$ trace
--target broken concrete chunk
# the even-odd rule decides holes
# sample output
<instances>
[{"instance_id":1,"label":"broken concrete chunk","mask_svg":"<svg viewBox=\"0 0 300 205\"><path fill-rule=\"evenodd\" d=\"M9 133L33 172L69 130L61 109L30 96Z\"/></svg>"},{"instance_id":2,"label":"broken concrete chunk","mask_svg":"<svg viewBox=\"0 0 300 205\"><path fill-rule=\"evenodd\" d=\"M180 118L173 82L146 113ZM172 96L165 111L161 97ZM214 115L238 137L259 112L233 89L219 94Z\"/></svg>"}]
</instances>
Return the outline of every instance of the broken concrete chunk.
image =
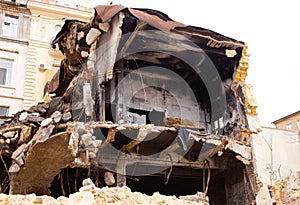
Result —
<instances>
[{"instance_id":1,"label":"broken concrete chunk","mask_svg":"<svg viewBox=\"0 0 300 205\"><path fill-rule=\"evenodd\" d=\"M104 177L104 182L109 186L113 186L111 185L115 184L115 180L114 175L110 172L105 172Z\"/></svg>"},{"instance_id":2,"label":"broken concrete chunk","mask_svg":"<svg viewBox=\"0 0 300 205\"><path fill-rule=\"evenodd\" d=\"M20 167L24 165L25 154L23 153L21 153L16 159L15 161Z\"/></svg>"},{"instance_id":3,"label":"broken concrete chunk","mask_svg":"<svg viewBox=\"0 0 300 205\"><path fill-rule=\"evenodd\" d=\"M90 45L94 42L95 42L95 40L99 37L101 33L98 29L94 28L91 28L86 37L86 42L89 46Z\"/></svg>"},{"instance_id":4,"label":"broken concrete chunk","mask_svg":"<svg viewBox=\"0 0 300 205\"><path fill-rule=\"evenodd\" d=\"M92 159L96 158L96 154L92 152L89 152L89 158Z\"/></svg>"},{"instance_id":5,"label":"broken concrete chunk","mask_svg":"<svg viewBox=\"0 0 300 205\"><path fill-rule=\"evenodd\" d=\"M79 190L79 192L86 192L92 195L91 191L94 189L94 186L90 185L88 185L81 187Z\"/></svg>"},{"instance_id":6,"label":"broken concrete chunk","mask_svg":"<svg viewBox=\"0 0 300 205\"><path fill-rule=\"evenodd\" d=\"M92 143L93 147L98 148L101 146L102 142L102 140L94 140Z\"/></svg>"},{"instance_id":7,"label":"broken concrete chunk","mask_svg":"<svg viewBox=\"0 0 300 205\"><path fill-rule=\"evenodd\" d=\"M232 57L236 56L237 52L234 50L232 50L226 49L226 56L229 58L234 58Z\"/></svg>"},{"instance_id":8,"label":"broken concrete chunk","mask_svg":"<svg viewBox=\"0 0 300 205\"><path fill-rule=\"evenodd\" d=\"M83 134L81 137L81 141L83 144L83 145L87 147L88 146L92 144L93 142L92 138L92 134L90 133L86 133L88 134Z\"/></svg>"},{"instance_id":9,"label":"broken concrete chunk","mask_svg":"<svg viewBox=\"0 0 300 205\"><path fill-rule=\"evenodd\" d=\"M15 136L16 132L10 131L11 132L7 132L3 134L4 137L9 138L13 138Z\"/></svg>"},{"instance_id":10,"label":"broken concrete chunk","mask_svg":"<svg viewBox=\"0 0 300 205\"><path fill-rule=\"evenodd\" d=\"M20 171L20 166L18 164L14 163L9 169L10 174L11 173L15 173Z\"/></svg>"},{"instance_id":11,"label":"broken concrete chunk","mask_svg":"<svg viewBox=\"0 0 300 205\"><path fill-rule=\"evenodd\" d=\"M36 122L40 122L44 120L44 119L42 116L41 118L39 113L31 113L29 114L28 115L26 119L27 121Z\"/></svg>"},{"instance_id":12,"label":"broken concrete chunk","mask_svg":"<svg viewBox=\"0 0 300 205\"><path fill-rule=\"evenodd\" d=\"M106 23L99 23L99 26L100 30L105 31L103 32L107 32L108 31L110 27L109 23L105 22Z\"/></svg>"},{"instance_id":13,"label":"broken concrete chunk","mask_svg":"<svg viewBox=\"0 0 300 205\"><path fill-rule=\"evenodd\" d=\"M81 51L81 55L84 59L85 58L89 56L89 53L86 51Z\"/></svg>"},{"instance_id":14,"label":"broken concrete chunk","mask_svg":"<svg viewBox=\"0 0 300 205\"><path fill-rule=\"evenodd\" d=\"M0 144L5 144L5 140L1 138L0 140Z\"/></svg>"},{"instance_id":15,"label":"broken concrete chunk","mask_svg":"<svg viewBox=\"0 0 300 205\"><path fill-rule=\"evenodd\" d=\"M41 126L44 127L50 124L50 122L51 124L53 120L51 119L53 118L48 118L46 119L41 122Z\"/></svg>"},{"instance_id":16,"label":"broken concrete chunk","mask_svg":"<svg viewBox=\"0 0 300 205\"><path fill-rule=\"evenodd\" d=\"M95 185L91 179L90 178L86 178L88 179L84 179L82 182L82 185L84 186L93 185L91 186L95 187Z\"/></svg>"},{"instance_id":17,"label":"broken concrete chunk","mask_svg":"<svg viewBox=\"0 0 300 205\"><path fill-rule=\"evenodd\" d=\"M96 154L99 150L99 149L92 146L90 146L86 149L90 152L92 152Z\"/></svg>"},{"instance_id":18,"label":"broken concrete chunk","mask_svg":"<svg viewBox=\"0 0 300 205\"><path fill-rule=\"evenodd\" d=\"M77 36L77 40L80 41L84 36L84 32L82 31L80 32L79 32Z\"/></svg>"},{"instance_id":19,"label":"broken concrete chunk","mask_svg":"<svg viewBox=\"0 0 300 205\"><path fill-rule=\"evenodd\" d=\"M8 144L10 144L10 139L6 139L5 142Z\"/></svg>"},{"instance_id":20,"label":"broken concrete chunk","mask_svg":"<svg viewBox=\"0 0 300 205\"><path fill-rule=\"evenodd\" d=\"M23 121L27 118L28 114L27 112L22 112L24 113L21 113L19 117L19 121Z\"/></svg>"},{"instance_id":21,"label":"broken concrete chunk","mask_svg":"<svg viewBox=\"0 0 300 205\"><path fill-rule=\"evenodd\" d=\"M57 123L61 120L62 116L61 112L57 111L55 111L51 116L51 117L55 123Z\"/></svg>"},{"instance_id":22,"label":"broken concrete chunk","mask_svg":"<svg viewBox=\"0 0 300 205\"><path fill-rule=\"evenodd\" d=\"M27 149L27 144L23 144L17 148L13 153L11 157L11 158L16 160L19 155L21 155L21 153L25 152Z\"/></svg>"},{"instance_id":23,"label":"broken concrete chunk","mask_svg":"<svg viewBox=\"0 0 300 205\"><path fill-rule=\"evenodd\" d=\"M71 119L72 117L71 113L69 112L68 112L64 114L63 113L62 120L66 122L67 121Z\"/></svg>"},{"instance_id":24,"label":"broken concrete chunk","mask_svg":"<svg viewBox=\"0 0 300 205\"><path fill-rule=\"evenodd\" d=\"M25 143L29 141L31 137L31 133L32 127L30 126L24 126L23 125L22 130L20 134L20 138L18 142L18 144L20 144Z\"/></svg>"}]
</instances>

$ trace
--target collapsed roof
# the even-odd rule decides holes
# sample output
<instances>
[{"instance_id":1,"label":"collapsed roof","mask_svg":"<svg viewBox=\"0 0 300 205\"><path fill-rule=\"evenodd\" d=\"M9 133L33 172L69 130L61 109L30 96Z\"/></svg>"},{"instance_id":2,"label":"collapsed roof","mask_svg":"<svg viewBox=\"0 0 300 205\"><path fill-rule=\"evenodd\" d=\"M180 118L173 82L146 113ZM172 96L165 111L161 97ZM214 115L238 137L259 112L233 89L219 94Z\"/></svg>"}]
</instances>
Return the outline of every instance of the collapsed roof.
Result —
<instances>
[{"instance_id":1,"label":"collapsed roof","mask_svg":"<svg viewBox=\"0 0 300 205\"><path fill-rule=\"evenodd\" d=\"M10 193L24 193L37 192L41 194L49 193L49 186L54 186L57 174L62 173L61 169L71 169L75 167L88 168L93 164L97 165L98 169L107 170L115 174L116 180L114 184L119 186L126 185L126 176L130 173L141 181L148 181L146 176L161 177L166 169L169 173L166 178L166 185L172 173L177 180L191 178L188 187L200 176L203 180L203 184L193 185L190 191L202 189L211 199L211 204L220 204L226 200L229 205L235 200L233 192L238 195L241 202L252 201L255 195L255 179L252 175L251 152L248 139L250 132L247 117L247 103L243 88L246 75L248 54L246 52L247 47L244 43L206 29L190 26L174 21L161 12L148 9L133 9L118 5L97 6L93 17L88 24L75 20L68 20L52 43L54 49L56 44L66 57L62 62L59 70L48 85L48 92L55 95L52 101L35 106L29 110L17 113L12 121L5 123L0 133L3 140L9 133L15 138L14 143L6 144L7 156L13 159L9 164L11 176ZM145 192L162 191L166 193L181 195L180 191L170 187L166 188L159 186L143 186ZM43 170L48 171L39 176L39 184L35 184L36 174ZM54 165L47 163L55 158L60 162ZM131 182L138 191L140 184ZM39 157L33 153L43 153ZM242 187L244 191L236 192ZM208 186L211 177L212 185ZM188 174L193 170L194 174Z\"/></svg>"}]
</instances>

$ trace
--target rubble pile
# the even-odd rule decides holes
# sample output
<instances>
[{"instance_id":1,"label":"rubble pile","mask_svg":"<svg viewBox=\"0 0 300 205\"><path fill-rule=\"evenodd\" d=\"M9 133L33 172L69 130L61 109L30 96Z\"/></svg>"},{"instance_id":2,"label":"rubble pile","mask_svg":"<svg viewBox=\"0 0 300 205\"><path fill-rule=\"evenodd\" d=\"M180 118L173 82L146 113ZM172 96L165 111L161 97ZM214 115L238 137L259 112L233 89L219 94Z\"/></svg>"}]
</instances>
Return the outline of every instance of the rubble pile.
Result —
<instances>
[{"instance_id":1,"label":"rubble pile","mask_svg":"<svg viewBox=\"0 0 300 205\"><path fill-rule=\"evenodd\" d=\"M56 199L48 196L36 196L35 194L23 195L10 195L0 194L0 204L15 205L19 204L26 205L32 204L63 205L71 204L75 205L84 204L90 205L103 204L160 204L174 204L201 205L209 205L208 200L203 194L199 192L195 195L181 197L169 196L162 195L157 192L150 196L137 192L133 192L127 187L106 187L100 188L96 187L90 179L83 180L84 187L80 188L79 192L72 194L68 198L62 196Z\"/></svg>"},{"instance_id":2,"label":"rubble pile","mask_svg":"<svg viewBox=\"0 0 300 205\"><path fill-rule=\"evenodd\" d=\"M299 204L300 196L300 179L292 176L278 182L274 185L271 188L273 202L280 205L283 204Z\"/></svg>"}]
</instances>

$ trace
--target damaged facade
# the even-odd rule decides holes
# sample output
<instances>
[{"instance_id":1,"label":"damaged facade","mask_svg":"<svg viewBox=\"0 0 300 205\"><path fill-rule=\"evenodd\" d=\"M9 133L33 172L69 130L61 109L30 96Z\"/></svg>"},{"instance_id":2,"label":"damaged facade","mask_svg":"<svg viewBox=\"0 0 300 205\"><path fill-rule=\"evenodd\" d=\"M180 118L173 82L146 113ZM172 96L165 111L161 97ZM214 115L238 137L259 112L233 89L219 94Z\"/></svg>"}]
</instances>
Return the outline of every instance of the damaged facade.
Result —
<instances>
[{"instance_id":1,"label":"damaged facade","mask_svg":"<svg viewBox=\"0 0 300 205\"><path fill-rule=\"evenodd\" d=\"M247 46L243 43L206 29L189 26L174 21L161 12L148 9L132 9L117 5L96 7L94 16L88 24L75 20L67 20L65 24L52 43L52 47L58 47L65 57L49 86L48 92L56 96L48 103L41 103L25 111L18 112L12 120L6 122L0 129L1 151L1 169L6 171L0 178L2 183L1 191L16 194L49 194L53 196L68 195L77 191L83 179L89 177L99 186L127 186L136 191L151 194L157 191L163 194L181 196L203 192L203 196L208 196L210 204L249 204L255 201L261 185L256 180L249 136L260 131L257 122L256 105L250 86L245 85L248 63Z\"/></svg>"}]
</instances>

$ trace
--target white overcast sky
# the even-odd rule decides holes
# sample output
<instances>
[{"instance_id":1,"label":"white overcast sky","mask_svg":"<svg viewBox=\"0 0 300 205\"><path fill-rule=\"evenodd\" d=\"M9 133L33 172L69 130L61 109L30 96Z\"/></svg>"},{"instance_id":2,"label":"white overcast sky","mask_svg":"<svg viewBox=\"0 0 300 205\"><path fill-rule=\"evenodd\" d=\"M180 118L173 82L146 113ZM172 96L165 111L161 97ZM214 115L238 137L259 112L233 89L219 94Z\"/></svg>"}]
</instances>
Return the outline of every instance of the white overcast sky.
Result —
<instances>
[{"instance_id":1,"label":"white overcast sky","mask_svg":"<svg viewBox=\"0 0 300 205\"><path fill-rule=\"evenodd\" d=\"M248 44L250 53L251 53L247 82L253 85L256 98L259 106L258 111L261 122L264 125L270 126L271 122L296 111L300 110L300 79L300 10L299 1L293 0L283 0L279 1L263 0L251 0L246 1L240 0L208 0L204 1L198 0L112 0L115 4L121 4L128 7L145 8L149 8L161 11L168 15L172 19L186 24L210 29L229 37L243 41ZM97 0L93 1L95 5L100 4L104 5L109 4L111 0Z\"/></svg>"}]
</instances>

